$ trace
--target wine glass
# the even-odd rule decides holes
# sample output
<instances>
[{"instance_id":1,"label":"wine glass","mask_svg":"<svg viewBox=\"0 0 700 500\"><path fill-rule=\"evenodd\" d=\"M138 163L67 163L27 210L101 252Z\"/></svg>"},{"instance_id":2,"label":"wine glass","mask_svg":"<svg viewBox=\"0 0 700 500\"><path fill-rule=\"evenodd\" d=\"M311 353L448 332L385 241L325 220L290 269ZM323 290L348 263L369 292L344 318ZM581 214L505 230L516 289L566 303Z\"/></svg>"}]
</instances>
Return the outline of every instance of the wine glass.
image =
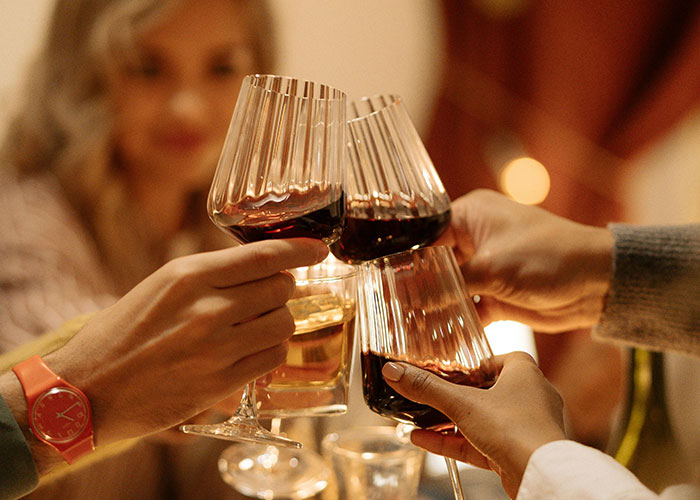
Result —
<instances>
[{"instance_id":1,"label":"wine glass","mask_svg":"<svg viewBox=\"0 0 700 500\"><path fill-rule=\"evenodd\" d=\"M348 394L354 338L356 295L356 269L330 256L318 265L289 270L297 280L294 295L287 304L294 318L296 329L291 339L286 360L277 368L256 382L256 394L258 415L263 418L272 418L272 429L279 429L281 418L298 417L293 423L296 427L309 423L307 419L311 417L340 415L347 411ZM241 493L260 498L281 498L299 500L316 494L327 486L331 471L317 452L310 448L295 449L245 444L236 444L224 451L219 460L219 469L225 481Z\"/></svg>"},{"instance_id":2,"label":"wine glass","mask_svg":"<svg viewBox=\"0 0 700 500\"><path fill-rule=\"evenodd\" d=\"M363 263L358 268L358 327L360 339L364 399L370 409L381 415L397 421L440 432L456 432L455 425L443 414L434 408L411 401L398 394L384 380L381 373L383 365L390 361L406 362L430 371L453 383L486 388L495 382L497 370L493 355L451 248L444 246L432 246L395 254ZM464 499L455 460L445 458L456 499Z\"/></svg>"},{"instance_id":3,"label":"wine glass","mask_svg":"<svg viewBox=\"0 0 700 500\"><path fill-rule=\"evenodd\" d=\"M325 84L281 76L255 74L244 78L208 197L207 209L213 223L241 243L273 238L312 237L331 243L339 237L344 223L344 149L346 118L346 98L344 93ZM259 424L256 413L254 383L246 385L238 409L228 421L211 425L184 425L179 428L184 432L228 440L268 443L301 448L301 443L273 434Z\"/></svg>"},{"instance_id":4,"label":"wine glass","mask_svg":"<svg viewBox=\"0 0 700 500\"><path fill-rule=\"evenodd\" d=\"M266 239L308 237L321 239L329 244L337 240L343 230L345 213L344 198L344 173L346 98L344 93L324 84L273 75L250 75L244 79L208 197L208 212L213 223L242 243Z\"/></svg>"},{"instance_id":5,"label":"wine glass","mask_svg":"<svg viewBox=\"0 0 700 500\"><path fill-rule=\"evenodd\" d=\"M331 250L336 257L351 264L426 245L434 241L448 227L450 219L450 200L400 96L389 94L382 94L352 102L347 129L348 176L345 189L346 203L346 227L339 240L331 245Z\"/></svg>"}]
</instances>

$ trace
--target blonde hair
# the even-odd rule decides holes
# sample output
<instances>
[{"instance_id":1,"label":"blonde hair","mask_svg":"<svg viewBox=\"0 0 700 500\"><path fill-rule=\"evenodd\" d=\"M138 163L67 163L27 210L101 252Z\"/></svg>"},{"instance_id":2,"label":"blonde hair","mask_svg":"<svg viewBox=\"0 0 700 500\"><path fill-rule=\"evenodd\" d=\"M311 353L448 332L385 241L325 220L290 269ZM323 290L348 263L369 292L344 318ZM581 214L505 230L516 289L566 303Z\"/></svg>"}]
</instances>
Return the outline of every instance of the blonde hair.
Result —
<instances>
[{"instance_id":1,"label":"blonde hair","mask_svg":"<svg viewBox=\"0 0 700 500\"><path fill-rule=\"evenodd\" d=\"M19 111L10 123L0 150L1 168L11 168L19 176L52 172L92 234L112 274L123 279L119 288L128 289L165 260L162 250L151 249L147 237L138 227L115 156L112 138L112 117L108 101L106 77L111 67L134 52L130 48L138 34L156 23L182 0L57 0L42 51L31 68L24 90L24 99ZM272 64L272 54L269 17L261 0L234 0L243 2L252 27L254 71L269 72Z\"/></svg>"}]
</instances>

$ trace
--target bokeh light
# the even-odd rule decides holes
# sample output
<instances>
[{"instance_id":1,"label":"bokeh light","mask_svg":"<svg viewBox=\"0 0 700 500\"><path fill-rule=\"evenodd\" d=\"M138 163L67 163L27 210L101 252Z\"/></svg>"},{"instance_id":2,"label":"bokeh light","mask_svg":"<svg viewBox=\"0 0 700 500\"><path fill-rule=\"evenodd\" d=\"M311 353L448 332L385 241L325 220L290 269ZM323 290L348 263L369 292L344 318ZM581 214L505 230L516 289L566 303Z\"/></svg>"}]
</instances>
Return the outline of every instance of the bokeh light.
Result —
<instances>
[{"instance_id":1,"label":"bokeh light","mask_svg":"<svg viewBox=\"0 0 700 500\"><path fill-rule=\"evenodd\" d=\"M506 164L500 174L500 185L503 192L514 200L524 204L535 205L543 202L549 193L550 187L550 177L545 167L541 163L534 159L529 157L521 157L513 160Z\"/></svg>"}]
</instances>

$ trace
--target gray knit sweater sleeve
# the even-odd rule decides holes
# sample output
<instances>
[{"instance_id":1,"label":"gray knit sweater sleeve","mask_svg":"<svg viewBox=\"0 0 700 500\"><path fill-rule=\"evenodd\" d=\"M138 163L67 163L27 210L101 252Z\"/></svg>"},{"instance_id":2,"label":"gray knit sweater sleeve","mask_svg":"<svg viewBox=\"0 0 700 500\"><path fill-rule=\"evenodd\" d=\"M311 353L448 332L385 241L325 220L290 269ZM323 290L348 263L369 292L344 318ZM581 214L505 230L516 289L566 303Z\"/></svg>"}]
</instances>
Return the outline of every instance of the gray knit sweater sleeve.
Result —
<instances>
[{"instance_id":1,"label":"gray knit sweater sleeve","mask_svg":"<svg viewBox=\"0 0 700 500\"><path fill-rule=\"evenodd\" d=\"M635 226L613 223L610 227L615 239L612 282L603 315L594 335L602 339L615 340L655 350L674 350L700 355L700 225Z\"/></svg>"}]
</instances>

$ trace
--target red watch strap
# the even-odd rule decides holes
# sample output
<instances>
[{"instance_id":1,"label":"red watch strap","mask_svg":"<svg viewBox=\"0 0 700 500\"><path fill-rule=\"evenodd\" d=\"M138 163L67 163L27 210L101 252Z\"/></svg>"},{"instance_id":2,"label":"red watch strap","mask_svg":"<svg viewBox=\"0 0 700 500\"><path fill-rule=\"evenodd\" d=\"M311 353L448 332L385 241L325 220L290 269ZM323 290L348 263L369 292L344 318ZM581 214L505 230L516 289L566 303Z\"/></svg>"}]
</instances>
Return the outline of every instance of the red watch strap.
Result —
<instances>
[{"instance_id":1,"label":"red watch strap","mask_svg":"<svg viewBox=\"0 0 700 500\"><path fill-rule=\"evenodd\" d=\"M91 452L94 450L93 436L91 433L89 436L77 443L73 446L69 448L62 451L62 455L67 463L70 464L74 461L82 456Z\"/></svg>"},{"instance_id":2,"label":"red watch strap","mask_svg":"<svg viewBox=\"0 0 700 500\"><path fill-rule=\"evenodd\" d=\"M61 380L59 376L53 373L40 356L35 355L11 368L21 382L25 396L28 402L32 401L49 388L55 385L57 381Z\"/></svg>"}]
</instances>

